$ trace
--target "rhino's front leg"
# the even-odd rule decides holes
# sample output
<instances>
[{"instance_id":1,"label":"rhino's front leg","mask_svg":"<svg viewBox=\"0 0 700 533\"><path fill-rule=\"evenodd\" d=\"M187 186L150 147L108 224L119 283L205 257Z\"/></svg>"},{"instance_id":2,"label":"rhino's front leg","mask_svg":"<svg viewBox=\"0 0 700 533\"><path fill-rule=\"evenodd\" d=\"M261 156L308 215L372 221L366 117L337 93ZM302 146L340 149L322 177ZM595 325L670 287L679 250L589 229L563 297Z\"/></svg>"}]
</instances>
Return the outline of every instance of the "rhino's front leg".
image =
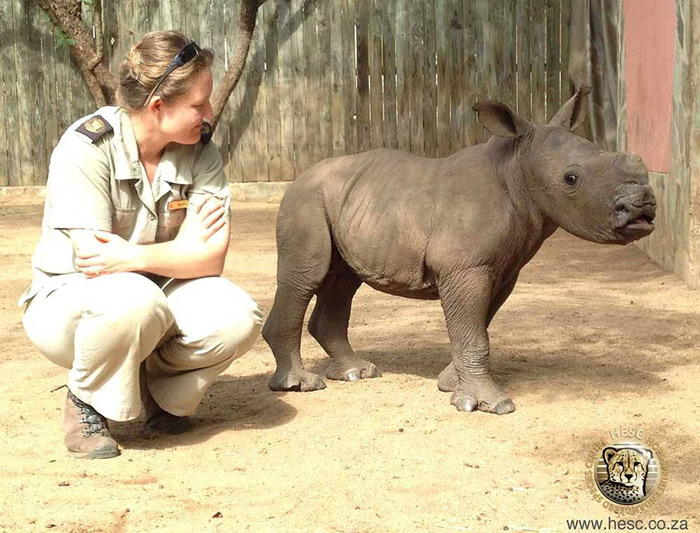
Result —
<instances>
[{"instance_id":1,"label":"rhino's front leg","mask_svg":"<svg viewBox=\"0 0 700 533\"><path fill-rule=\"evenodd\" d=\"M511 294L517 281L518 274L515 274L497 293L490 303L486 326L488 328L495 315ZM457 388L459 381L453 362L450 362L444 370L440 374L438 378L438 387L440 391L447 392L453 392Z\"/></svg>"},{"instance_id":2,"label":"rhino's front leg","mask_svg":"<svg viewBox=\"0 0 700 533\"><path fill-rule=\"evenodd\" d=\"M458 379L458 383L451 397L451 402L458 410L465 411L479 410L499 414L506 414L516 410L513 402L493 380L489 370L489 342L487 328L493 283L493 274L487 266L468 269L451 269L440 275L438 285L442 305L445 315L449 337L453 353L453 363Z\"/></svg>"}]
</instances>

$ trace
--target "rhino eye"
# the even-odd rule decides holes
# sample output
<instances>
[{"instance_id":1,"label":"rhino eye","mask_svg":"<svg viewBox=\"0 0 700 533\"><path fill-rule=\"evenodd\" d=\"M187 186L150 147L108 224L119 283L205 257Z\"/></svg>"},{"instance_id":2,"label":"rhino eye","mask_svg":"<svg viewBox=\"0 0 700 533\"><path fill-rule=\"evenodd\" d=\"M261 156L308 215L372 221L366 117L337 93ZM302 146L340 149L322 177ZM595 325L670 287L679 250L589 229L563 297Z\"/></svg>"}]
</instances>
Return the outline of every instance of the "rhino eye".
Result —
<instances>
[{"instance_id":1,"label":"rhino eye","mask_svg":"<svg viewBox=\"0 0 700 533\"><path fill-rule=\"evenodd\" d=\"M578 184L579 178L575 174L571 173L567 173L564 177L564 181L567 186L572 187L576 186Z\"/></svg>"}]
</instances>

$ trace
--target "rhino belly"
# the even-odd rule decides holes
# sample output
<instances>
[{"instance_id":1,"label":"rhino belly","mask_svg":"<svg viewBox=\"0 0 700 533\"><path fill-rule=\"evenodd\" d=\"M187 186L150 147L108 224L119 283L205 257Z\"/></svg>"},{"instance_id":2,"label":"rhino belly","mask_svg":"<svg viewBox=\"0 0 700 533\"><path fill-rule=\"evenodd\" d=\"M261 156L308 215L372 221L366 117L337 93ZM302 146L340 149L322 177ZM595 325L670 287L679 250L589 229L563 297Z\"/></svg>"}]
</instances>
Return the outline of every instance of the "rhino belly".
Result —
<instances>
[{"instance_id":1,"label":"rhino belly","mask_svg":"<svg viewBox=\"0 0 700 533\"><path fill-rule=\"evenodd\" d=\"M348 217L340 220L333 230L334 241L341 256L355 274L365 283L379 291L405 297L423 299L437 299L437 290L434 281L425 268L425 252L427 245L427 237L420 227L405 220L399 221L387 214L375 216L365 214L362 221Z\"/></svg>"}]
</instances>

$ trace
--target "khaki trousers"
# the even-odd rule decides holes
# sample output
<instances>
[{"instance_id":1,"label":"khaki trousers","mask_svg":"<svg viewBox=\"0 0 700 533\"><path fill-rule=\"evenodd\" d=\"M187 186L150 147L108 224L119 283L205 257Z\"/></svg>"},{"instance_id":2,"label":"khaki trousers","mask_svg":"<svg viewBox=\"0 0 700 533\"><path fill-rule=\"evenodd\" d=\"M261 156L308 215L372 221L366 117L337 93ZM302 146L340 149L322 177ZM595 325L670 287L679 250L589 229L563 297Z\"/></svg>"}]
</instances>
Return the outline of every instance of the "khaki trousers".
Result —
<instances>
[{"instance_id":1,"label":"khaki trousers","mask_svg":"<svg viewBox=\"0 0 700 533\"><path fill-rule=\"evenodd\" d=\"M139 377L141 363L145 360L145 371L150 392L160 407L177 416L191 415L214 379L254 344L262 325L262 314L257 305L243 290L224 278L210 277L188 280L172 280L162 288L145 276L134 273L118 273L90 279L80 278L54 290L40 291L29 304L23 316L24 327L32 343L52 362L69 369L68 388L81 400L91 405L102 415L116 421L130 420L139 416L141 408Z\"/></svg>"}]
</instances>

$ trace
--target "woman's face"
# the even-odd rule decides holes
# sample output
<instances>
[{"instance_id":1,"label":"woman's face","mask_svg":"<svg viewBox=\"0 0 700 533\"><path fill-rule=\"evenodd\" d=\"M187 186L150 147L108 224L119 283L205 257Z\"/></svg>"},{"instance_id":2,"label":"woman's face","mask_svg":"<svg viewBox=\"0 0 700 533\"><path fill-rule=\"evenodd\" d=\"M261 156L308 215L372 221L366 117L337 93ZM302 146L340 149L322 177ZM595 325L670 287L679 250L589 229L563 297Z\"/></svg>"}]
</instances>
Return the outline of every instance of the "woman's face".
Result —
<instances>
[{"instance_id":1,"label":"woman's face","mask_svg":"<svg viewBox=\"0 0 700 533\"><path fill-rule=\"evenodd\" d=\"M210 99L213 87L213 81L210 69L206 69L200 72L192 82L188 92L163 105L160 126L162 133L172 142L190 145L199 142L201 134L201 127L204 120L212 118L213 114Z\"/></svg>"}]
</instances>

